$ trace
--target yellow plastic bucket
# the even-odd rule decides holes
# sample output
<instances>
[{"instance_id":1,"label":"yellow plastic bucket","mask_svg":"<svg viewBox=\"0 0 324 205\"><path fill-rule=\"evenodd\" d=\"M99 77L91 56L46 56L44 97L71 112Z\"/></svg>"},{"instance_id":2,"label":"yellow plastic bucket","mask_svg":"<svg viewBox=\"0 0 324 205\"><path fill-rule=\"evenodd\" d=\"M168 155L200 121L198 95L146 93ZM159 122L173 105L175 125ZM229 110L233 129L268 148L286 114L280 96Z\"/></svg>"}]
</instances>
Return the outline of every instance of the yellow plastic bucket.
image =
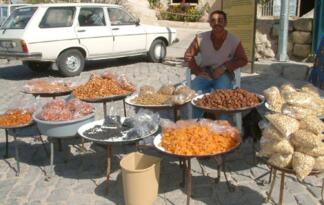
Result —
<instances>
[{"instance_id":1,"label":"yellow plastic bucket","mask_svg":"<svg viewBox=\"0 0 324 205\"><path fill-rule=\"evenodd\" d=\"M120 161L120 165L122 169L122 176L124 197L126 205L152 205L157 196L158 192L159 182L160 168L160 164L161 158L143 154L138 152L134 152L127 155Z\"/></svg>"}]
</instances>

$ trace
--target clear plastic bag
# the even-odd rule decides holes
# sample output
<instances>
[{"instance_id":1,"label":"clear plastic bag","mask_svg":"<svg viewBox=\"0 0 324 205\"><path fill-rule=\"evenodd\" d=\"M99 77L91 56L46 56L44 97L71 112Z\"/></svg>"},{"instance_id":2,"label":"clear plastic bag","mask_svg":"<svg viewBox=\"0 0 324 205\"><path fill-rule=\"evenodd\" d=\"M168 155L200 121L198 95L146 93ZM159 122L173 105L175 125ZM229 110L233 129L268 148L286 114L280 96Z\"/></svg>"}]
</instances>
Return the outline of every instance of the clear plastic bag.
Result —
<instances>
[{"instance_id":1,"label":"clear plastic bag","mask_svg":"<svg viewBox=\"0 0 324 205\"><path fill-rule=\"evenodd\" d=\"M143 96L153 94L156 92L154 88L154 87L147 85L143 85L142 87L141 85L139 92L139 96Z\"/></svg>"},{"instance_id":2,"label":"clear plastic bag","mask_svg":"<svg viewBox=\"0 0 324 205\"><path fill-rule=\"evenodd\" d=\"M299 129L299 122L295 119L288 116L281 114L277 113L275 114L268 114L265 116L267 120L269 120L272 125L284 136L287 137Z\"/></svg>"},{"instance_id":3,"label":"clear plastic bag","mask_svg":"<svg viewBox=\"0 0 324 205\"><path fill-rule=\"evenodd\" d=\"M318 88L317 88L311 84L309 83L301 87L301 89L302 91L310 94L316 97L320 97Z\"/></svg>"},{"instance_id":4,"label":"clear plastic bag","mask_svg":"<svg viewBox=\"0 0 324 205\"><path fill-rule=\"evenodd\" d=\"M320 156L320 157L315 158L315 163L313 169L323 171L324 169L324 156Z\"/></svg>"},{"instance_id":5,"label":"clear plastic bag","mask_svg":"<svg viewBox=\"0 0 324 205\"><path fill-rule=\"evenodd\" d=\"M264 95L265 96L270 109L276 112L281 112L281 109L284 102L284 99L282 97L278 88L274 86L271 87L263 91Z\"/></svg>"},{"instance_id":6,"label":"clear plastic bag","mask_svg":"<svg viewBox=\"0 0 324 205\"><path fill-rule=\"evenodd\" d=\"M280 88L280 92L282 96L285 94L293 93L297 91L295 87L291 84L289 83L285 83L287 84L283 84Z\"/></svg>"},{"instance_id":7,"label":"clear plastic bag","mask_svg":"<svg viewBox=\"0 0 324 205\"><path fill-rule=\"evenodd\" d=\"M318 146L323 143L322 142L323 136L321 135L316 135L311 132L304 130L301 129L294 133L293 133L290 139L291 143L295 146L301 147L305 147L314 148Z\"/></svg>"},{"instance_id":8,"label":"clear plastic bag","mask_svg":"<svg viewBox=\"0 0 324 205\"><path fill-rule=\"evenodd\" d=\"M261 150L260 149L260 154L267 157L271 156L276 153L279 153L284 155L291 154L294 152L294 149L287 139L277 140L273 140L267 139L263 137L263 140L261 137L262 142L260 142Z\"/></svg>"},{"instance_id":9,"label":"clear plastic bag","mask_svg":"<svg viewBox=\"0 0 324 205\"><path fill-rule=\"evenodd\" d=\"M102 78L110 80L117 81L118 77L119 76L115 73L111 71L105 71L101 76Z\"/></svg>"},{"instance_id":10,"label":"clear plastic bag","mask_svg":"<svg viewBox=\"0 0 324 205\"><path fill-rule=\"evenodd\" d=\"M312 95L308 93L304 92L294 92L292 93L287 93L283 95L283 97L286 102L287 103L291 105L298 106L306 108L311 108L309 109L317 110L321 108L321 105L318 99L317 99Z\"/></svg>"},{"instance_id":11,"label":"clear plastic bag","mask_svg":"<svg viewBox=\"0 0 324 205\"><path fill-rule=\"evenodd\" d=\"M171 104L179 105L183 105L182 104L186 103L187 98L185 98L187 97L181 94L177 95L174 95L170 98L171 102Z\"/></svg>"},{"instance_id":12,"label":"clear plastic bag","mask_svg":"<svg viewBox=\"0 0 324 205\"><path fill-rule=\"evenodd\" d=\"M196 96L196 95L195 91L191 89L187 86L183 85L179 86L178 86L175 91L174 94L175 95L181 95L185 96L186 101L187 100L190 100Z\"/></svg>"},{"instance_id":13,"label":"clear plastic bag","mask_svg":"<svg viewBox=\"0 0 324 205\"><path fill-rule=\"evenodd\" d=\"M308 131L312 132L317 135L321 134L324 130L324 124L318 117L314 116L308 116L304 118L300 121L300 128Z\"/></svg>"},{"instance_id":14,"label":"clear plastic bag","mask_svg":"<svg viewBox=\"0 0 324 205\"><path fill-rule=\"evenodd\" d=\"M133 121L132 124L135 126L128 132L130 133L126 136L129 138L140 137L151 135L153 131L158 129L159 124L160 120L160 117L158 113L155 113L149 110L141 109L140 108L139 112L132 117Z\"/></svg>"},{"instance_id":15,"label":"clear plastic bag","mask_svg":"<svg viewBox=\"0 0 324 205\"><path fill-rule=\"evenodd\" d=\"M311 115L316 115L317 112L316 111L312 109L299 106L292 105L286 104L284 104L282 108L282 113L299 120Z\"/></svg>"},{"instance_id":16,"label":"clear plastic bag","mask_svg":"<svg viewBox=\"0 0 324 205\"><path fill-rule=\"evenodd\" d=\"M132 92L136 91L136 89L135 85L131 82L130 82L126 76L127 75L121 74L123 75L120 75L117 79L118 84L120 85L122 89Z\"/></svg>"},{"instance_id":17,"label":"clear plastic bag","mask_svg":"<svg viewBox=\"0 0 324 205\"><path fill-rule=\"evenodd\" d=\"M297 146L295 148L296 151L301 152L308 155L315 157L324 156L324 143L320 144L320 145L313 148L302 146L301 147Z\"/></svg>"},{"instance_id":18,"label":"clear plastic bag","mask_svg":"<svg viewBox=\"0 0 324 205\"><path fill-rule=\"evenodd\" d=\"M296 173L298 179L302 181L305 177L309 175L313 169L315 163L315 159L311 156L304 154L300 152L296 152L293 154L292 165L293 169Z\"/></svg>"},{"instance_id":19,"label":"clear plastic bag","mask_svg":"<svg viewBox=\"0 0 324 205\"><path fill-rule=\"evenodd\" d=\"M277 140L277 141L281 140L285 138L286 137L282 135L274 126L270 125L264 129L262 133L262 136L267 139L272 140Z\"/></svg>"},{"instance_id":20,"label":"clear plastic bag","mask_svg":"<svg viewBox=\"0 0 324 205\"><path fill-rule=\"evenodd\" d=\"M162 85L160 89L159 88L158 93L165 95L173 95L173 94L175 90L175 86L171 85Z\"/></svg>"},{"instance_id":21,"label":"clear plastic bag","mask_svg":"<svg viewBox=\"0 0 324 205\"><path fill-rule=\"evenodd\" d=\"M293 156L292 154L284 155L283 155L279 153L276 153L274 154L269 158L268 162L273 165L281 168L285 168L290 166L292 161L292 156Z\"/></svg>"}]
</instances>

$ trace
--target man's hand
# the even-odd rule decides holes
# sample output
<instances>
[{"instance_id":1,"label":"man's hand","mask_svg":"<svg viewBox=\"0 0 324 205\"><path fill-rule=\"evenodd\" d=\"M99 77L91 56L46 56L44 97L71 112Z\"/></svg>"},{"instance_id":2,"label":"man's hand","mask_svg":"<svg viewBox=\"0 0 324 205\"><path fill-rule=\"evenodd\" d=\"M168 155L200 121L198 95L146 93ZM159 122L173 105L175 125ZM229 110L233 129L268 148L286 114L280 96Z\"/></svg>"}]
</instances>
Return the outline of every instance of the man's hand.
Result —
<instances>
[{"instance_id":1,"label":"man's hand","mask_svg":"<svg viewBox=\"0 0 324 205\"><path fill-rule=\"evenodd\" d=\"M208 80L212 80L211 76L206 72L201 72L201 74L200 72L198 76L200 76Z\"/></svg>"},{"instance_id":2,"label":"man's hand","mask_svg":"<svg viewBox=\"0 0 324 205\"><path fill-rule=\"evenodd\" d=\"M216 68L212 75L213 79L217 79L222 75L224 74L225 70L224 66L219 66L221 67Z\"/></svg>"}]
</instances>

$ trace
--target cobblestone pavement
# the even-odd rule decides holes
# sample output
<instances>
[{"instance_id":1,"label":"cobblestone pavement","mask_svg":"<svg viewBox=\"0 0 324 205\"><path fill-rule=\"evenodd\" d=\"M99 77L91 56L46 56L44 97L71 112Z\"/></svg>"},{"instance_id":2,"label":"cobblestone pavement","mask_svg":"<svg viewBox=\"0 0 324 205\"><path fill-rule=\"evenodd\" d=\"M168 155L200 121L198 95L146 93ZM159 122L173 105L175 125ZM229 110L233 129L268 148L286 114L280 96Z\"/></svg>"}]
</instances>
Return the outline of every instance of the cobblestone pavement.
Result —
<instances>
[{"instance_id":1,"label":"cobblestone pavement","mask_svg":"<svg viewBox=\"0 0 324 205\"><path fill-rule=\"evenodd\" d=\"M19 146L21 165L21 176L15 176L16 163L14 158L15 152L12 136L10 137L9 158L4 159L3 155L5 148L5 134L3 130L0 131L0 204L14 205L18 204L29 205L46 204L50 205L73 204L99 205L124 204L119 161L123 155L135 150L134 146L113 146L113 173L111 177L109 194L105 194L105 162L106 156L104 148L89 142L85 144L87 151L80 152L80 138L63 140L63 152L55 151L55 173L48 181L49 159L40 142L33 137L35 130L29 129L19 130ZM198 160L204 168L206 177L204 176L197 160L192 160L192 199L191 204L226 205L236 204L245 205L273 204L278 201L280 177L277 177L272 200L266 203L265 199L269 186L267 182L269 178L268 169L262 162L253 163L252 145L251 140L247 140L234 152L226 156L226 168L230 183L235 186L234 192L229 192L223 173L219 183L215 183L214 179L217 175L216 164L212 158ZM76 82L82 82L87 80L92 72L101 73L107 70L111 70L120 74L124 73L138 86L145 84L150 84L156 87L166 83L178 83L184 80L184 69L180 66L147 63L143 58L128 58L116 60L103 61L87 65L87 69L80 77L69 78ZM59 76L52 73L36 74L15 62L8 64L1 62L0 73L0 111L17 104L33 103L33 97L20 92L23 85L29 80L37 78L45 79ZM159 195L153 205L174 205L185 204L186 200L185 190L180 186L182 179L182 172L178 165L178 159L158 153L154 149L146 152L163 157L161 168ZM307 177L303 183L299 183L294 176L289 175L286 179L285 186L284 204L291 205L295 204L308 205L321 204L321 178L314 176ZM258 75L244 74L242 80L242 87L256 92L260 92L271 85L279 85L288 81L280 77L268 75ZM111 113L122 115L122 106L120 102L110 103L108 110L113 107ZM96 119L102 118L102 105L96 104ZM127 113L131 116L134 112L132 107L127 106ZM45 135L45 146L49 151L49 144ZM293 81L297 85L302 85L304 81ZM267 174L260 178L263 174Z\"/></svg>"}]
</instances>

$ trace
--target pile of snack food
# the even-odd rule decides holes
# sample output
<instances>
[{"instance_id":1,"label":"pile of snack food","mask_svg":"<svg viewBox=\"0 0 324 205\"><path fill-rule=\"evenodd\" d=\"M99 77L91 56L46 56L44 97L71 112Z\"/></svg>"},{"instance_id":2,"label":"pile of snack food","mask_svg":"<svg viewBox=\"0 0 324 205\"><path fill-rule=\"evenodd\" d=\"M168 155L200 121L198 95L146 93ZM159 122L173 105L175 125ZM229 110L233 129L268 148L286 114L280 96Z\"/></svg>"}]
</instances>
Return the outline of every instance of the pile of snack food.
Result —
<instances>
[{"instance_id":1,"label":"pile of snack food","mask_svg":"<svg viewBox=\"0 0 324 205\"><path fill-rule=\"evenodd\" d=\"M186 121L179 121L175 124L170 124L163 127L162 134L161 146L167 151L174 154L183 155L208 155L220 153L225 152L230 150L239 143L239 131L235 128L230 125L227 121L220 121L202 120L198 122L190 120Z\"/></svg>"},{"instance_id":2,"label":"pile of snack food","mask_svg":"<svg viewBox=\"0 0 324 205\"><path fill-rule=\"evenodd\" d=\"M283 111L280 113L268 114L264 117L269 121L268 127L263 130L263 135L261 139L261 148L260 152L261 156L269 157L268 162L271 164L281 168L292 168L295 172L298 178L302 180L311 173L312 170L324 170L324 147L322 130L324 132L324 123L316 116L317 112L313 111L310 106L321 107L316 100L320 100L315 88L308 85L297 91L292 85L283 85L280 92L278 88L272 87L264 91L268 101L274 110ZM270 93L277 95L277 100Z\"/></svg>"},{"instance_id":3,"label":"pile of snack food","mask_svg":"<svg viewBox=\"0 0 324 205\"><path fill-rule=\"evenodd\" d=\"M231 110L254 106L260 103L260 100L256 94L250 92L240 88L235 88L237 89L222 89L216 90L196 100L195 103L197 106L210 109L218 109Z\"/></svg>"},{"instance_id":4,"label":"pile of snack food","mask_svg":"<svg viewBox=\"0 0 324 205\"><path fill-rule=\"evenodd\" d=\"M62 99L54 99L45 104L42 108L40 112L37 117L38 119L48 121L66 121L80 118L86 116L90 114L94 111L94 107L91 104L83 102L77 99L71 99L67 101L66 101Z\"/></svg>"},{"instance_id":5,"label":"pile of snack food","mask_svg":"<svg viewBox=\"0 0 324 205\"><path fill-rule=\"evenodd\" d=\"M65 82L61 80L50 80L34 79L36 80L31 80L23 87L23 91L29 93L55 93L72 91L75 87L76 86L73 86L71 82Z\"/></svg>"},{"instance_id":6,"label":"pile of snack food","mask_svg":"<svg viewBox=\"0 0 324 205\"><path fill-rule=\"evenodd\" d=\"M29 124L32 120L32 115L33 111L31 109L17 108L15 109L10 109L5 112L5 113L0 115L0 126L7 127L12 126L16 126Z\"/></svg>"},{"instance_id":7,"label":"pile of snack food","mask_svg":"<svg viewBox=\"0 0 324 205\"><path fill-rule=\"evenodd\" d=\"M83 100L90 99L94 99L113 96L122 95L131 93L135 91L135 88L133 84L128 81L124 75L118 76L116 74L109 72L107 72L101 75L92 74L89 81L85 84L80 86L73 91L73 95L78 98Z\"/></svg>"},{"instance_id":8,"label":"pile of snack food","mask_svg":"<svg viewBox=\"0 0 324 205\"><path fill-rule=\"evenodd\" d=\"M141 86L137 97L135 97L132 101L133 103L141 105L172 105L174 104L181 105L189 101L195 96L195 92L188 87L183 85L180 86L176 88L175 86L171 85L163 85L156 91L153 86L143 85L145 86Z\"/></svg>"}]
</instances>

